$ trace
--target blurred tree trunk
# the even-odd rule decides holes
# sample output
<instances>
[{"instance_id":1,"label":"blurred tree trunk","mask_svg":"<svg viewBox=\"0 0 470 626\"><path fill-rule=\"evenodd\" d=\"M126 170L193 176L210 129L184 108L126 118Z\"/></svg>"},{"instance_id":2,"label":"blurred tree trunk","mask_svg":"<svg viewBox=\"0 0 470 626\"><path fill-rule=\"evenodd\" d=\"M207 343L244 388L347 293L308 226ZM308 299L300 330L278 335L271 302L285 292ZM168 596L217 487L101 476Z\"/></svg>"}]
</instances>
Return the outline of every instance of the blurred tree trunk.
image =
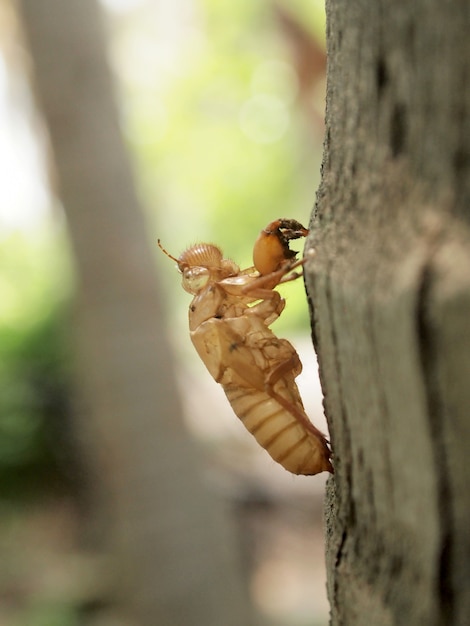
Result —
<instances>
[{"instance_id":1,"label":"blurred tree trunk","mask_svg":"<svg viewBox=\"0 0 470 626\"><path fill-rule=\"evenodd\" d=\"M326 135L322 177L309 243L318 253L306 269L309 297L312 304L312 322L334 452L335 474L329 481L326 509L328 585L333 625L462 625L470 623L470 354L470 14L468 0L400 2L352 0L331 0L327 1L329 55Z\"/></svg>"},{"instance_id":2,"label":"blurred tree trunk","mask_svg":"<svg viewBox=\"0 0 470 626\"><path fill-rule=\"evenodd\" d=\"M220 502L210 495L200 480L200 465L183 426L170 355L164 329L162 307L154 265L121 136L109 69L106 60L102 18L95 0L68 2L61 0L19 0L19 5L32 56L38 96L46 119L55 158L60 195L65 209L77 267L79 307L76 321L79 381L87 409L81 416L80 429L94 433L88 442L100 476L101 492L109 494L112 546L115 551L117 593L125 613L139 626L200 626L241 625L249 623L247 602L235 560L234 538Z\"/></svg>"}]
</instances>

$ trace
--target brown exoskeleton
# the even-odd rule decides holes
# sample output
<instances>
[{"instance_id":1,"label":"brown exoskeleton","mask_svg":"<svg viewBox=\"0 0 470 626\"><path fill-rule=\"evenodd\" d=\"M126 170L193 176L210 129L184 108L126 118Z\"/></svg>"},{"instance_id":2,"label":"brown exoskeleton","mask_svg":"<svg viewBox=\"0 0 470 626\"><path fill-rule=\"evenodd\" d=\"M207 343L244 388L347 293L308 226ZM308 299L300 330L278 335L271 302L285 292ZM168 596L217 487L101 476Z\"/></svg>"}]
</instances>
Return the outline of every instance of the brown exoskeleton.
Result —
<instances>
[{"instance_id":1,"label":"brown exoskeleton","mask_svg":"<svg viewBox=\"0 0 470 626\"><path fill-rule=\"evenodd\" d=\"M280 219L268 225L260 234L255 243L253 255L254 267L242 271L233 261L223 258L221 249L213 244L201 243L190 247L176 259L158 243L164 253L178 263L184 289L194 296L189 309L189 323L191 339L200 357L215 380L222 385L234 412L275 461L294 474L312 475L324 471L334 472L330 460L331 452L324 436L310 421L305 412L295 379L303 369L297 352L287 340L278 338L268 326L279 317L285 306L285 301L274 288L280 284L297 278L302 274L292 272L303 264L303 260L295 261L296 253L289 249L289 240L307 236L308 230L294 220Z\"/></svg>"}]
</instances>

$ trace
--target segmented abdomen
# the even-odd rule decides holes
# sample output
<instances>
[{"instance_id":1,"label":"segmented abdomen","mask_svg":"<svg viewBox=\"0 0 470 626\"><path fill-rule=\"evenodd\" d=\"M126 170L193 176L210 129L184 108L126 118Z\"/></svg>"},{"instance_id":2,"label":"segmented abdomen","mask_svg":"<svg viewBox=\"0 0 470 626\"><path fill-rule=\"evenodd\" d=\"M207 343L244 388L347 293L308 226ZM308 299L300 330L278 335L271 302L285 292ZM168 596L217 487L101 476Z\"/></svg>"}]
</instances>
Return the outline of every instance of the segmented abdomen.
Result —
<instances>
[{"instance_id":1,"label":"segmented abdomen","mask_svg":"<svg viewBox=\"0 0 470 626\"><path fill-rule=\"evenodd\" d=\"M260 391L253 388L224 386L225 393L234 411L248 430L275 461L279 463L287 470L294 474L313 475L330 468L325 465L324 457L326 442L311 432L273 398L264 391Z\"/></svg>"}]
</instances>

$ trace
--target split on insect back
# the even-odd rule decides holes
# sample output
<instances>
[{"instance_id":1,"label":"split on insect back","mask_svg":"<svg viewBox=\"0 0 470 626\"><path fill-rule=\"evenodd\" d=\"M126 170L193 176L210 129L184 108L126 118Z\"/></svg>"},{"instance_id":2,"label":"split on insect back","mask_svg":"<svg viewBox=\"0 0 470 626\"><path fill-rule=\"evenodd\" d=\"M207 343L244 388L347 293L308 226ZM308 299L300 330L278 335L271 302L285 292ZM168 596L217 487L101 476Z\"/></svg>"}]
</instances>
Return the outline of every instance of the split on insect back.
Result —
<instances>
[{"instance_id":1,"label":"split on insect back","mask_svg":"<svg viewBox=\"0 0 470 626\"><path fill-rule=\"evenodd\" d=\"M304 259L296 260L296 252L289 249L289 241L308 235L308 230L294 219L277 219L263 229L255 242L253 252L254 267L241 270L232 260L223 258L222 250L214 244L202 243L190 247L177 258L168 253L158 240L159 246L165 254L176 262L181 273L183 288L194 296L189 308L189 326L191 339L200 357L215 380L221 384L235 413L262 447L287 470L295 474L312 475L325 471L333 472L330 449L326 438L311 422L305 412L295 379L303 369L298 354L287 340L278 338L269 327L279 317L285 306L285 301L275 289L278 284L297 279L302 273L294 271L304 263Z\"/></svg>"}]
</instances>

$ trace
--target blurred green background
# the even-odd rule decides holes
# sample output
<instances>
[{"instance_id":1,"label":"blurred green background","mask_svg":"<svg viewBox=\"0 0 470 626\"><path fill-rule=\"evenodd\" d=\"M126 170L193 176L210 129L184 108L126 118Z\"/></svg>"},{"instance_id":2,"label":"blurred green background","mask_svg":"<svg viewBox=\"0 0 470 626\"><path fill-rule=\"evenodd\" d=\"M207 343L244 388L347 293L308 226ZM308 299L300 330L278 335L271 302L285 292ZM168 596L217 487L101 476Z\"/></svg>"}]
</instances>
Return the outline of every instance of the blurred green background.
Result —
<instances>
[{"instance_id":1,"label":"blurred green background","mask_svg":"<svg viewBox=\"0 0 470 626\"><path fill-rule=\"evenodd\" d=\"M291 0L268 2L217 0L180 0L173 2L145 0L102 0L109 32L110 58L115 74L123 132L129 147L139 194L147 215L149 239L160 237L164 246L175 256L194 241L213 241L242 267L251 265L251 248L260 229L278 217L293 217L307 226L318 186L322 145L325 73L323 1ZM54 191L54 176L48 161L47 144L29 85L27 58L12 5L5 1L0 8L1 51L0 58L0 159L3 176L0 207L0 507L5 536L18 505L43 498L45 494L78 493L84 477L73 456L73 433L69 432L70 398L70 327L73 323L74 270L68 245L66 223ZM181 290L174 264L155 247L155 257L171 319L175 350L186 357L188 295ZM288 296L287 311L276 324L279 332L309 333L308 309L300 281L283 289ZM58 604L36 606L18 618L17 624L76 624L76 615Z\"/></svg>"}]
</instances>

